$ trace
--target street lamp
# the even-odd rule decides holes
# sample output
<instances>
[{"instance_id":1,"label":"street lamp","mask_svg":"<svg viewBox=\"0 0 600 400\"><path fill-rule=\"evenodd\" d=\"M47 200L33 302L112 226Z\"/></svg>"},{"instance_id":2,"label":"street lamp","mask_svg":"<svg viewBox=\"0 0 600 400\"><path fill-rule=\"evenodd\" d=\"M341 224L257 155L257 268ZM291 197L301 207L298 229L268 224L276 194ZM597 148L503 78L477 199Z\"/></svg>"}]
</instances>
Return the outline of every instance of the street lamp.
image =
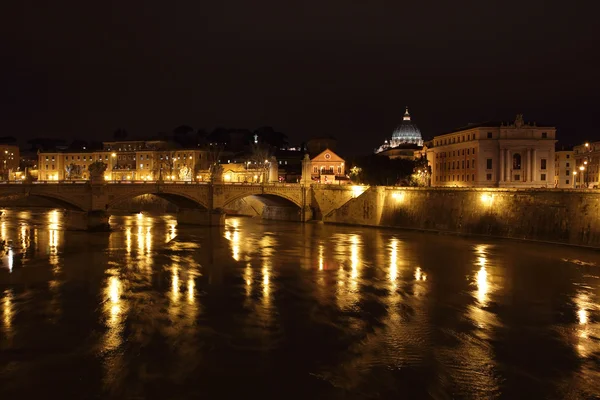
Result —
<instances>
[{"instance_id":1,"label":"street lamp","mask_svg":"<svg viewBox=\"0 0 600 400\"><path fill-rule=\"evenodd\" d=\"M115 166L114 164L116 159L117 163L117 167L118 166L118 162L117 155L114 151L111 155L111 156L113 160L112 170L113 182L115 179Z\"/></svg>"},{"instance_id":2,"label":"street lamp","mask_svg":"<svg viewBox=\"0 0 600 400\"><path fill-rule=\"evenodd\" d=\"M582 186L582 188L584 184L583 177L585 168L584 166L580 166L579 169L581 171L580 180L580 186Z\"/></svg>"},{"instance_id":3,"label":"street lamp","mask_svg":"<svg viewBox=\"0 0 600 400\"><path fill-rule=\"evenodd\" d=\"M573 188L576 188L576 179L577 171L573 171Z\"/></svg>"}]
</instances>

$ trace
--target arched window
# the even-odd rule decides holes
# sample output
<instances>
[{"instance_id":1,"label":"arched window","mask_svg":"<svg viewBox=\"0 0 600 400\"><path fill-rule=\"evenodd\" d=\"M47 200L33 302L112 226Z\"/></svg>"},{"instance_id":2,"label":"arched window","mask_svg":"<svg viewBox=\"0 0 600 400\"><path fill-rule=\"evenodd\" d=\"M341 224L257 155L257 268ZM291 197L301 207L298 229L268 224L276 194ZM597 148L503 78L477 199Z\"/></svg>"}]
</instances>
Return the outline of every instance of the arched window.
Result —
<instances>
[{"instance_id":1,"label":"arched window","mask_svg":"<svg viewBox=\"0 0 600 400\"><path fill-rule=\"evenodd\" d=\"M521 155L518 153L517 153L513 155L513 170L520 170L521 168Z\"/></svg>"}]
</instances>

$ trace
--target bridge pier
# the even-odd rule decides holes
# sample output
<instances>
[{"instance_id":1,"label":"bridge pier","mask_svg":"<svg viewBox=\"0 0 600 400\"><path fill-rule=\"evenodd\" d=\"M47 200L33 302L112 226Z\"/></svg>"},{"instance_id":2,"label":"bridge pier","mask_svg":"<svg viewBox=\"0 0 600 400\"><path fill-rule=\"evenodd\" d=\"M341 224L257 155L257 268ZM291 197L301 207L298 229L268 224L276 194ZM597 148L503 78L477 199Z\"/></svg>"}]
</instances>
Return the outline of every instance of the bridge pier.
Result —
<instances>
[{"instance_id":1,"label":"bridge pier","mask_svg":"<svg viewBox=\"0 0 600 400\"><path fill-rule=\"evenodd\" d=\"M110 216L105 211L99 210L86 212L67 210L64 215L64 225L67 230L101 231L106 231L110 230L109 220Z\"/></svg>"},{"instance_id":2,"label":"bridge pier","mask_svg":"<svg viewBox=\"0 0 600 400\"><path fill-rule=\"evenodd\" d=\"M201 209L183 208L179 208L177 215L177 220L178 224L189 225L214 226L223 226L225 223L225 213L214 210L210 211Z\"/></svg>"}]
</instances>

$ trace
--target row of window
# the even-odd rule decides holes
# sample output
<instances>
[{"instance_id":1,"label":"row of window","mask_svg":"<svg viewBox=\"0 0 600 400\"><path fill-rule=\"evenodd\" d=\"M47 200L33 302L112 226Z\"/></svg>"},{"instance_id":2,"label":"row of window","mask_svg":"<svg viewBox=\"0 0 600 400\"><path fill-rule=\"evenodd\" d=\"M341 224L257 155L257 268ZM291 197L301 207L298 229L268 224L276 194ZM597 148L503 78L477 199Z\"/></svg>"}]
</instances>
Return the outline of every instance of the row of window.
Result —
<instances>
[{"instance_id":1,"label":"row of window","mask_svg":"<svg viewBox=\"0 0 600 400\"><path fill-rule=\"evenodd\" d=\"M442 157L443 158L453 156L451 157L461 156L461 150L455 150L457 151L452 151L452 153L448 152L441 152L436 154L436 158ZM466 155L475 155L475 148L467 148L466 151ZM462 149L462 154L464 157L465 153L465 149Z\"/></svg>"},{"instance_id":2,"label":"row of window","mask_svg":"<svg viewBox=\"0 0 600 400\"><path fill-rule=\"evenodd\" d=\"M456 175L440 176L436 176L436 181L446 182L461 181L469 182L471 177L471 181L475 181L475 174L464 174L460 175Z\"/></svg>"},{"instance_id":3,"label":"row of window","mask_svg":"<svg viewBox=\"0 0 600 400\"><path fill-rule=\"evenodd\" d=\"M461 141L461 137L460 135L458 136L454 136L454 137L437 140L435 142L435 146L445 145L449 144L460 143ZM466 141L465 139L465 135L462 135L462 142L468 141L477 139L476 138L476 134L474 132L471 136L471 134L467 134L466 137ZM491 132L488 133L491 134Z\"/></svg>"},{"instance_id":4,"label":"row of window","mask_svg":"<svg viewBox=\"0 0 600 400\"><path fill-rule=\"evenodd\" d=\"M444 163L436 163L436 169L437 171L440 167L443 169L448 170L461 169L465 169L465 164L467 169L475 168L475 159L471 160L453 161Z\"/></svg>"},{"instance_id":5,"label":"row of window","mask_svg":"<svg viewBox=\"0 0 600 400\"><path fill-rule=\"evenodd\" d=\"M335 167L331 166L328 168L324 167L320 167L320 169L316 166L314 166L313 169L313 174L333 174L335 169L333 168ZM339 166L337 168L337 174L341 174L342 172L342 168L343 167Z\"/></svg>"}]
</instances>

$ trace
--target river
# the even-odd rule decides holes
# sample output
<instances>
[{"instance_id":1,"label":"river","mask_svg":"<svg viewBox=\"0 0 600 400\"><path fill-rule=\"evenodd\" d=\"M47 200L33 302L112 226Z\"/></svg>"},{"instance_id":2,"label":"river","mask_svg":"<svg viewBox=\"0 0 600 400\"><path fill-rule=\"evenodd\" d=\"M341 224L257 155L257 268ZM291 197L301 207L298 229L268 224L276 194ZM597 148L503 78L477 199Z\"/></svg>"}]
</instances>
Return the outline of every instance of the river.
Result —
<instances>
[{"instance_id":1,"label":"river","mask_svg":"<svg viewBox=\"0 0 600 400\"><path fill-rule=\"evenodd\" d=\"M262 221L257 219L230 217L223 228L178 227L173 215L124 215L111 217L112 233L65 232L60 211L6 209L1 217L0 236L6 242L0 266L0 399L48 398L75 399L124 398L132 399L261 398L361 399L366 398L420 399L521 398L575 399L600 397L600 253L585 249L514 241L448 236L370 228Z\"/></svg>"}]
</instances>

